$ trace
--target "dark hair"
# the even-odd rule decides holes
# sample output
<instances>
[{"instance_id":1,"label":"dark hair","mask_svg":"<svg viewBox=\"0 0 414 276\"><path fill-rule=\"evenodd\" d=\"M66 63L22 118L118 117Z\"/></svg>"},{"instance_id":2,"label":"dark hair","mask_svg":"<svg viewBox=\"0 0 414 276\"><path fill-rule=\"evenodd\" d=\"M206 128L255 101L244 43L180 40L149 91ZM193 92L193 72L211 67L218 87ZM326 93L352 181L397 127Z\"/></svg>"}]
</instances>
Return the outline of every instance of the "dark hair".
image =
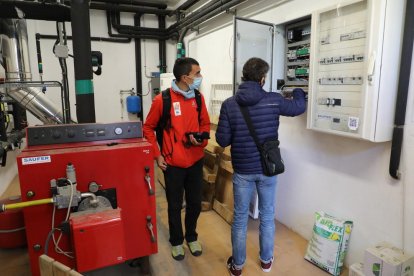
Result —
<instances>
[{"instance_id":1,"label":"dark hair","mask_svg":"<svg viewBox=\"0 0 414 276\"><path fill-rule=\"evenodd\" d=\"M195 59L187 57L183 58L178 58L175 62L173 70L173 73L177 81L180 81L181 76L186 75L187 75L191 72L192 68L192 65L199 65L199 64Z\"/></svg>"},{"instance_id":2,"label":"dark hair","mask_svg":"<svg viewBox=\"0 0 414 276\"><path fill-rule=\"evenodd\" d=\"M259 58L251 58L244 64L242 72L242 80L245 81L252 81L259 82L261 81L263 77L265 77L269 69L269 66L267 62Z\"/></svg>"}]
</instances>

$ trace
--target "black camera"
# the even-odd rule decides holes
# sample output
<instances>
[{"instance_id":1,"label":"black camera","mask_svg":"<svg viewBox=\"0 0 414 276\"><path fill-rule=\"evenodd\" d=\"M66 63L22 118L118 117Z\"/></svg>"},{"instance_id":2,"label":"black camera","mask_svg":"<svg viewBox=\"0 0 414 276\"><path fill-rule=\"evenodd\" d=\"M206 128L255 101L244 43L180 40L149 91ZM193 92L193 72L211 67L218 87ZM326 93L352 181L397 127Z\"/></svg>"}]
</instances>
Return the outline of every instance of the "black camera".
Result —
<instances>
[{"instance_id":1,"label":"black camera","mask_svg":"<svg viewBox=\"0 0 414 276\"><path fill-rule=\"evenodd\" d=\"M191 146L190 135L194 135L193 136L197 142L201 143L202 141L206 139L210 139L210 135L209 132L188 132L187 131L186 136L188 140L188 142Z\"/></svg>"}]
</instances>

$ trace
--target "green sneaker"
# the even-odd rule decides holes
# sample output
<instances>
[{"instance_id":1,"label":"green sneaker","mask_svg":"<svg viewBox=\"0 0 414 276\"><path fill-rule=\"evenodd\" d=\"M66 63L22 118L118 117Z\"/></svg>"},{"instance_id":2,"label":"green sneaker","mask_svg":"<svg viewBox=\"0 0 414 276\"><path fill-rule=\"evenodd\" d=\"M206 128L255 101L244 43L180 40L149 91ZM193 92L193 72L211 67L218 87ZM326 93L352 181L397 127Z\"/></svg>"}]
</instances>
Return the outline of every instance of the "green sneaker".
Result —
<instances>
[{"instance_id":1,"label":"green sneaker","mask_svg":"<svg viewBox=\"0 0 414 276\"><path fill-rule=\"evenodd\" d=\"M189 242L187 243L191 253L194 256L200 256L202 253L202 249L201 244L197 241L192 241L194 242Z\"/></svg>"},{"instance_id":2,"label":"green sneaker","mask_svg":"<svg viewBox=\"0 0 414 276\"><path fill-rule=\"evenodd\" d=\"M182 243L181 245L173 246L172 247L172 251L171 249L172 256L175 260L180 261L184 259L184 249Z\"/></svg>"}]
</instances>

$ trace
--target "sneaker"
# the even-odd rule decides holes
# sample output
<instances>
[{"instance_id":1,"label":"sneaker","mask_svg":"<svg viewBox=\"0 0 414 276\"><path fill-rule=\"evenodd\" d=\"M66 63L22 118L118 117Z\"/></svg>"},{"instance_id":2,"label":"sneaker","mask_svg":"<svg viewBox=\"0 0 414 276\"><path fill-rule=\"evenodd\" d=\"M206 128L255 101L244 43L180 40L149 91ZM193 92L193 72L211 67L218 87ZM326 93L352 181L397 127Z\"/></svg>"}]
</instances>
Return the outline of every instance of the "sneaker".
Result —
<instances>
[{"instance_id":1,"label":"sneaker","mask_svg":"<svg viewBox=\"0 0 414 276\"><path fill-rule=\"evenodd\" d=\"M182 243L181 245L173 246L172 247L172 251L171 249L172 256L175 260L180 261L184 259L184 249Z\"/></svg>"},{"instance_id":2,"label":"sneaker","mask_svg":"<svg viewBox=\"0 0 414 276\"><path fill-rule=\"evenodd\" d=\"M236 268L233 262L233 257L229 257L229 259L227 261L227 267L229 272L231 276L241 276L242 274L242 269Z\"/></svg>"},{"instance_id":3,"label":"sneaker","mask_svg":"<svg viewBox=\"0 0 414 276\"><path fill-rule=\"evenodd\" d=\"M201 244L197 241L192 241L194 242L189 242L187 243L191 253L194 256L200 256L202 253L202 249Z\"/></svg>"},{"instance_id":4,"label":"sneaker","mask_svg":"<svg viewBox=\"0 0 414 276\"><path fill-rule=\"evenodd\" d=\"M264 272L270 272L272 267L272 265L274 258L272 257L270 261L271 262L265 263L264 262L260 260L261 267Z\"/></svg>"}]
</instances>

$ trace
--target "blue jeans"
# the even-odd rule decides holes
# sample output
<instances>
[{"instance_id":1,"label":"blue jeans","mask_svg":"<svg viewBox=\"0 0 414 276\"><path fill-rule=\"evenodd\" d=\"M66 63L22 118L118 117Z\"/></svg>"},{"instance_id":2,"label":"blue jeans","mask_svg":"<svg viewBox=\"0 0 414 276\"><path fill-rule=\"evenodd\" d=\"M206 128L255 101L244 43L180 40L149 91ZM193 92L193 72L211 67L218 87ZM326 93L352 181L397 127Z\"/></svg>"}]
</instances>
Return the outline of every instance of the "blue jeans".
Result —
<instances>
[{"instance_id":1,"label":"blue jeans","mask_svg":"<svg viewBox=\"0 0 414 276\"><path fill-rule=\"evenodd\" d=\"M236 268L242 269L246 259L246 237L250 203L255 186L257 191L258 197L259 216L260 222L259 230L260 252L260 258L264 263L268 263L273 256L275 228L275 209L274 205L275 201L275 193L277 180L276 176L269 177L262 174L254 174L246 175L234 173L233 178L234 208L234 217L231 234L232 238L232 252L233 262Z\"/></svg>"}]
</instances>

